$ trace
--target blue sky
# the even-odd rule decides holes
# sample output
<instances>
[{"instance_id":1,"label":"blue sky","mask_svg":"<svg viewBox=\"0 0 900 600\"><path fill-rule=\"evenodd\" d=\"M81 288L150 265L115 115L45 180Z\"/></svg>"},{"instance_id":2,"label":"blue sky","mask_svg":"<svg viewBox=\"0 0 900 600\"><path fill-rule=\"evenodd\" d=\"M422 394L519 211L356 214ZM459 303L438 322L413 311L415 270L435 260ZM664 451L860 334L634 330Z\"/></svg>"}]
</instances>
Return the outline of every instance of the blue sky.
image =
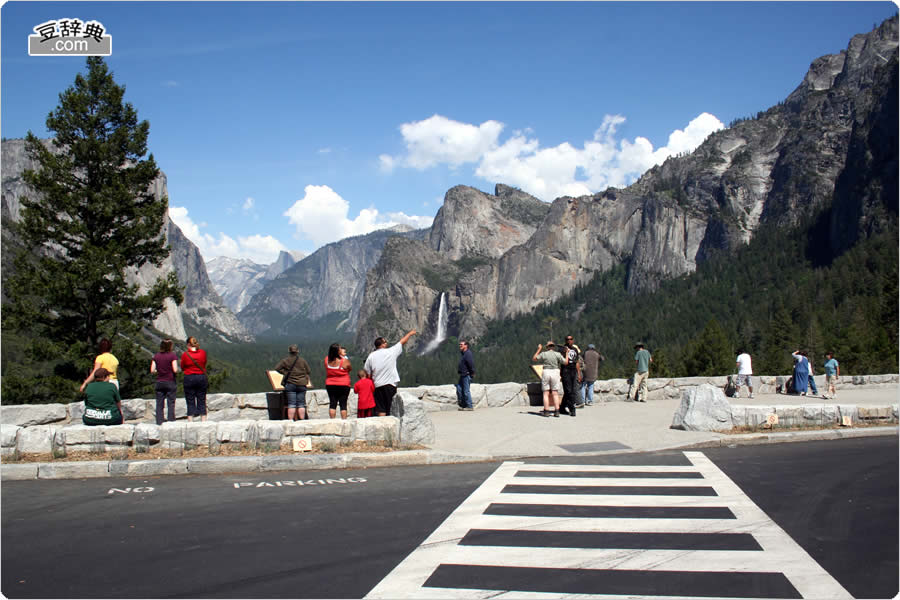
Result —
<instances>
[{"instance_id":1,"label":"blue sky","mask_svg":"<svg viewBox=\"0 0 900 600\"><path fill-rule=\"evenodd\" d=\"M464 183L492 193L495 182L517 186L545 200L626 185L665 156L694 148L710 131L782 101L801 81L812 59L844 50L853 34L864 33L898 11L893 2L789 2L363 3L341 2L12 2L2 5L2 69L0 73L0 130L5 138L23 137L27 130L46 137L45 118L84 65L84 57L28 57L27 38L38 23L65 18L100 21L112 37L112 54L106 61L142 119L150 120L150 150L168 178L170 214L208 259L221 254L271 263L280 248L310 252L326 243L397 222L428 226L449 187Z\"/></svg>"}]
</instances>

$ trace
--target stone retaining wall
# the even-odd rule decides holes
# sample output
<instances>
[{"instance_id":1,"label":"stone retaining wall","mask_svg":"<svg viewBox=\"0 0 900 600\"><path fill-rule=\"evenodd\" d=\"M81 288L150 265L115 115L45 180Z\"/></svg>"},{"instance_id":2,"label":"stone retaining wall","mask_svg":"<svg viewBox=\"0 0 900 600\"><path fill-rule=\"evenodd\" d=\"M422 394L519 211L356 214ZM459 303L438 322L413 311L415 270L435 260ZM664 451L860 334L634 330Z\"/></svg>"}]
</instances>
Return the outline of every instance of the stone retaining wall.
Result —
<instances>
[{"instance_id":1,"label":"stone retaining wall","mask_svg":"<svg viewBox=\"0 0 900 600\"><path fill-rule=\"evenodd\" d=\"M685 391L680 405L673 416L672 428L696 431L730 431L736 428L765 429L773 430L798 427L824 428L844 425L844 418L849 416L850 426L867 425L889 425L898 423L898 404L869 406L861 405L813 403L798 405L748 405L730 404L720 388L709 385L702 385ZM770 414L778 418L776 423L768 424Z\"/></svg>"},{"instance_id":2,"label":"stone retaining wall","mask_svg":"<svg viewBox=\"0 0 900 600\"><path fill-rule=\"evenodd\" d=\"M37 453L63 456L72 451L85 451L98 453L154 446L169 450L180 451L206 447L214 452L228 445L240 445L252 448L291 448L296 438L310 437L314 448L326 446L334 447L359 441L404 445L427 444L434 442L434 427L422 401L408 394L398 392L390 416L359 419L314 419L298 421L240 419L224 421L188 422L184 421L166 422L161 425L153 423L130 423L113 426L88 426L81 424L35 425L25 426L0 423L0 457Z\"/></svg>"},{"instance_id":3,"label":"stone retaining wall","mask_svg":"<svg viewBox=\"0 0 900 600\"><path fill-rule=\"evenodd\" d=\"M221 393L207 395L208 421L269 420L269 406L278 402L278 393L263 393L237 394ZM9 405L0 407L0 424L22 426L80 424L84 409L84 402L66 404ZM529 405L529 387L537 384L501 383L497 384L471 384L471 392L475 408ZM667 378L651 378L648 382L647 400L681 397L685 389L705 384L724 387L726 376L716 377ZM399 388L398 393L421 400L425 411L457 410L455 385ZM129 399L122 402L126 424L155 423L155 399ZM629 387L627 379L598 380L594 386L594 398L596 402L625 401ZM900 384L900 375L868 375L864 376L842 376L836 389L867 388ZM328 418L328 400L326 390L309 390L306 396L310 418ZM766 376L753 376L754 390L758 393L773 393L786 377ZM176 420L186 420L186 402L180 397L176 402ZM352 390L348 402L348 415L355 418L357 410L357 396ZM824 376L815 376L817 385L824 390Z\"/></svg>"}]
</instances>

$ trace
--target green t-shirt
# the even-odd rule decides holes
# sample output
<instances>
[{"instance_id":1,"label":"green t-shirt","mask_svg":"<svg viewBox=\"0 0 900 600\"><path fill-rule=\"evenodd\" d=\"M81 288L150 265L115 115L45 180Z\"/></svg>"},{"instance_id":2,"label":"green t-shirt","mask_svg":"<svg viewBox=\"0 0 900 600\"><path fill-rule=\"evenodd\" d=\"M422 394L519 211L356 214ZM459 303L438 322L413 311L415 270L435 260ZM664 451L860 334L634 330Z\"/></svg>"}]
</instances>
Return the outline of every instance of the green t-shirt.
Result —
<instances>
[{"instance_id":1,"label":"green t-shirt","mask_svg":"<svg viewBox=\"0 0 900 600\"><path fill-rule=\"evenodd\" d=\"M635 355L635 359L637 362L637 372L642 373L649 371L649 366L651 355L646 349L640 349Z\"/></svg>"},{"instance_id":2,"label":"green t-shirt","mask_svg":"<svg viewBox=\"0 0 900 600\"><path fill-rule=\"evenodd\" d=\"M121 422L122 416L117 405L121 400L118 390L114 384L107 382L99 382L95 381L86 386L85 391L86 396L85 405L85 412L83 416L83 423L87 425L109 425Z\"/></svg>"},{"instance_id":3,"label":"green t-shirt","mask_svg":"<svg viewBox=\"0 0 900 600\"><path fill-rule=\"evenodd\" d=\"M547 350L538 354L538 362L544 369L560 369L563 365L565 361L564 357L558 352L554 350Z\"/></svg>"}]
</instances>

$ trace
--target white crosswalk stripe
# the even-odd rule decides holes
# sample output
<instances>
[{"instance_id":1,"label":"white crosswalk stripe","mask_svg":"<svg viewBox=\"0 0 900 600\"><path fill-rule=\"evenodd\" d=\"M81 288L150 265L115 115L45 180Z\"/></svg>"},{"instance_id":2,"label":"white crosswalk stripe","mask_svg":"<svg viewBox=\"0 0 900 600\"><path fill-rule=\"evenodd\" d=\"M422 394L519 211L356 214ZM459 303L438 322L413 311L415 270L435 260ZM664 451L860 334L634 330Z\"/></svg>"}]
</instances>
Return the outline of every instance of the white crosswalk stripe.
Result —
<instances>
[{"instance_id":1,"label":"white crosswalk stripe","mask_svg":"<svg viewBox=\"0 0 900 600\"><path fill-rule=\"evenodd\" d=\"M432 533L365 597L370 598L611 598L851 598L850 594L816 562L701 452L685 452L689 466L527 464L519 462L505 462Z\"/></svg>"}]
</instances>

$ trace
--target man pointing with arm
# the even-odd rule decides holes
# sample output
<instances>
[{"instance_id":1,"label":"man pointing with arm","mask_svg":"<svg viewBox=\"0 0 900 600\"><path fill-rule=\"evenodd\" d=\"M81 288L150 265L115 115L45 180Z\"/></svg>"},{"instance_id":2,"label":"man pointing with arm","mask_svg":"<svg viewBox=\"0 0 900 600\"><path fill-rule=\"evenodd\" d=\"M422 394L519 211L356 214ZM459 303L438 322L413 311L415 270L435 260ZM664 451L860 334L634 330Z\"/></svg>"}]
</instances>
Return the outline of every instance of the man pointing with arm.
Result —
<instances>
[{"instance_id":1,"label":"man pointing with arm","mask_svg":"<svg viewBox=\"0 0 900 600\"><path fill-rule=\"evenodd\" d=\"M416 332L414 328L403 336L399 342L393 346L389 347L384 337L378 337L374 343L375 349L367 358L364 368L375 384L374 396L377 416L386 416L390 414L392 402L400 379L396 364L397 360L403 351L403 347Z\"/></svg>"}]
</instances>

